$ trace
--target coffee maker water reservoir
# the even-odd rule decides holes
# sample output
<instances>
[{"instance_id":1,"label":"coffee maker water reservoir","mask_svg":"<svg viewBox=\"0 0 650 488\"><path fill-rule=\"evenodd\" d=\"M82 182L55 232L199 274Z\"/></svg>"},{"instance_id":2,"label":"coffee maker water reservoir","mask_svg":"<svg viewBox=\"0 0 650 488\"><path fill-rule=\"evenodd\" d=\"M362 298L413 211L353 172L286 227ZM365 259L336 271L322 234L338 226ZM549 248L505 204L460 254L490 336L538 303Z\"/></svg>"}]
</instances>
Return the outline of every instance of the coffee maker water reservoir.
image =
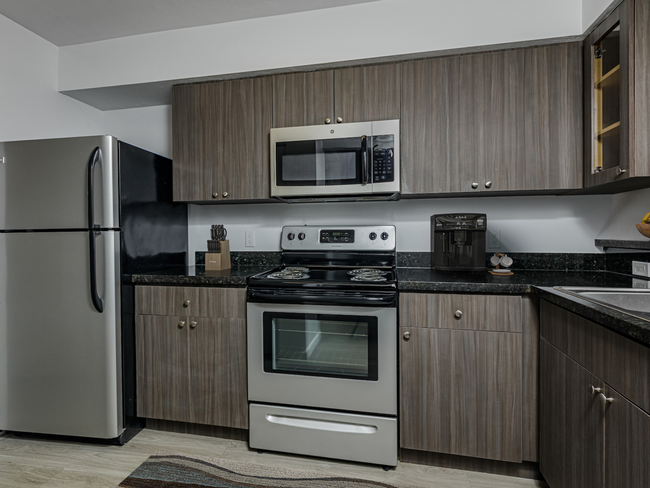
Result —
<instances>
[{"instance_id":1,"label":"coffee maker water reservoir","mask_svg":"<svg viewBox=\"0 0 650 488\"><path fill-rule=\"evenodd\" d=\"M432 268L441 271L486 271L486 241L487 219L486 214L436 214L431 217L431 224Z\"/></svg>"}]
</instances>

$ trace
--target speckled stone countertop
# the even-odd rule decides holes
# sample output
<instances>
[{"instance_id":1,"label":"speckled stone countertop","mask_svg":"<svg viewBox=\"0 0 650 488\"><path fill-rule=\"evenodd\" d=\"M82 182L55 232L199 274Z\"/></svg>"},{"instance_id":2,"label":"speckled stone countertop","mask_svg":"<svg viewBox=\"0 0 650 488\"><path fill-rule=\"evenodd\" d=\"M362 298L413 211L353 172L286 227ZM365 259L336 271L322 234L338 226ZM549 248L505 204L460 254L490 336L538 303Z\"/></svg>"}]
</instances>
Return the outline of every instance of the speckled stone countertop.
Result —
<instances>
[{"instance_id":1,"label":"speckled stone countertop","mask_svg":"<svg viewBox=\"0 0 650 488\"><path fill-rule=\"evenodd\" d=\"M163 271L158 271L150 273L136 274L130 276L129 282L135 284L194 286L246 287L250 277L273 268L268 266L238 266L231 269L218 271L206 271L204 266L197 265L193 266L175 268Z\"/></svg>"}]
</instances>

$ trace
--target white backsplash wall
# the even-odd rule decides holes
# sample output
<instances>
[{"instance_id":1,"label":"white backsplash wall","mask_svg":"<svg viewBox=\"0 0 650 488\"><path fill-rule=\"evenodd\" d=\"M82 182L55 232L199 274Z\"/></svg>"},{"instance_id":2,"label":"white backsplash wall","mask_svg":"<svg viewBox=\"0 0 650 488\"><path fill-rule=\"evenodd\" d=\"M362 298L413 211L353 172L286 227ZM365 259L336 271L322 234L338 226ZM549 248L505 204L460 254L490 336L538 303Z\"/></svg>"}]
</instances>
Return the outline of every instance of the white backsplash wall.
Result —
<instances>
[{"instance_id":1,"label":"white backsplash wall","mask_svg":"<svg viewBox=\"0 0 650 488\"><path fill-rule=\"evenodd\" d=\"M488 221L488 232L500 232L501 247L497 250L504 252L559 252L582 253L599 252L593 241L604 229L611 211L613 197L609 195L593 196L556 196L494 197L405 200L389 202L291 204L278 203L189 206L189 234L190 264L194 263L194 252L206 250L210 224L225 224L232 251L279 251L281 229L283 225L310 224L316 225L337 224L388 224L397 226L397 251L430 251L430 216L439 213L486 213ZM245 231L255 231L255 247L245 247Z\"/></svg>"}]
</instances>

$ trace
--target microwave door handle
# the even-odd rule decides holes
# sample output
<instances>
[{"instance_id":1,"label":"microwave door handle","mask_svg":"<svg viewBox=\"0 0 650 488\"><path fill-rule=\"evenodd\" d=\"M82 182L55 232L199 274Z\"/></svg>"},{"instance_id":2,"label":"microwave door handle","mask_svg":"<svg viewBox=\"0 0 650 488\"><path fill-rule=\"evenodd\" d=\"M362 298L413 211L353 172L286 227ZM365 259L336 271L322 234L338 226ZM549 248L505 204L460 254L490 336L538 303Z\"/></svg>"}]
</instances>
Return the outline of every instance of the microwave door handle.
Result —
<instances>
[{"instance_id":1,"label":"microwave door handle","mask_svg":"<svg viewBox=\"0 0 650 488\"><path fill-rule=\"evenodd\" d=\"M369 183L369 179L368 156L368 151L367 138L364 134L361 138L361 146L362 168L362 185L365 185Z\"/></svg>"}]
</instances>

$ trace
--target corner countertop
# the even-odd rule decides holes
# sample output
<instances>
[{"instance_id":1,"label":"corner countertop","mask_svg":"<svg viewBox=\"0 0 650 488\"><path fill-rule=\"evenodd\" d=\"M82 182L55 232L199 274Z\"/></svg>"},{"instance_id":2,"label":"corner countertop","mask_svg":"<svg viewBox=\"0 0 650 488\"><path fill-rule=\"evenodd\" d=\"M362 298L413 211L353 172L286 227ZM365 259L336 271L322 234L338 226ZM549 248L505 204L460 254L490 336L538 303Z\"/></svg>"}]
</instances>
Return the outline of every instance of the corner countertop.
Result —
<instances>
[{"instance_id":1,"label":"corner countertop","mask_svg":"<svg viewBox=\"0 0 650 488\"><path fill-rule=\"evenodd\" d=\"M163 285L196 286L239 287L246 287L249 278L257 274L267 271L273 267L266 266L240 266L225 270L217 271L206 271L204 266L198 265L193 266L181 267L141 274L134 274L126 278L127 282L140 285Z\"/></svg>"}]
</instances>

